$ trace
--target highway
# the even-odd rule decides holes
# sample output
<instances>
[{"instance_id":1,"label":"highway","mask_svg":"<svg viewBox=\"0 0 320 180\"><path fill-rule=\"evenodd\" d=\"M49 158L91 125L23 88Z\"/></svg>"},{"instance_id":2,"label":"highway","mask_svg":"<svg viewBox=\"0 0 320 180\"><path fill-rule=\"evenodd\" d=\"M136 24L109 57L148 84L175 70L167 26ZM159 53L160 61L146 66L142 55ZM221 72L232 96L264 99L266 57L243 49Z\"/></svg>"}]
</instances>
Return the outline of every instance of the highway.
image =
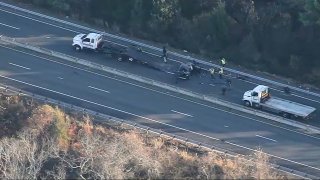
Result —
<instances>
[{"instance_id":1,"label":"highway","mask_svg":"<svg viewBox=\"0 0 320 180\"><path fill-rule=\"evenodd\" d=\"M76 57L98 63L132 73L170 84L176 85L173 75L152 69L139 65L126 62L119 62L105 55L92 52L83 52L79 53L74 51L71 46L73 36L79 32L88 33L80 29L41 18L32 16L28 14L22 13L5 8L0 8L0 28L1 34L11 37L15 37L22 41L52 50L60 52ZM217 78L211 81L208 74L204 76L193 77L190 81L179 82L177 86L189 89L193 91L217 97L234 103L241 104L241 99L244 92L253 88L258 84L261 84L261 82L251 79L244 80L232 79L232 87L225 97L221 95L221 87L225 80L220 80ZM275 96L311 106L320 109L320 98L311 95L295 92L291 95L284 94L279 87L270 86L273 88L272 95ZM319 119L320 115L319 109L316 114L317 118L311 121L305 121L304 123L320 127L320 123ZM187 61L180 58L176 59L180 61ZM169 62L178 66L177 62ZM117 40L111 39L109 39L115 41Z\"/></svg>"},{"instance_id":2,"label":"highway","mask_svg":"<svg viewBox=\"0 0 320 180\"><path fill-rule=\"evenodd\" d=\"M167 132L178 134L210 144L217 145L227 148L232 148L237 152L245 154L260 147L267 153L273 155L279 164L315 175L320 176L319 137L312 136L282 125L269 124L266 120L239 113L231 114L221 107L216 107L210 104L176 94L169 94L160 89L152 89L125 79L115 78L111 75L89 71L84 67L67 64L60 64L58 59L53 59L55 62L6 48L0 47L1 60L0 65L1 82L35 93L46 96L117 117L126 119L155 128L162 129ZM23 41L56 51L147 77L174 85L174 79L172 75L139 65L126 62L120 62L104 55L91 52L76 53L71 47L72 37L76 34L81 32L88 33L82 29L59 23L46 19L0 7L0 34L18 38ZM208 76L193 77L190 81L179 82L177 85L194 91L212 95L231 102L240 103L244 91L251 89L260 82L252 79L245 81L232 78L232 89L227 92L227 96L222 96L220 90L222 81L218 79L210 80ZM293 95L285 95L277 87L273 90L272 95L320 108L320 98L310 95L297 92ZM320 114L318 110L318 118L306 123L320 127ZM185 59L175 58L181 62ZM216 139L227 141L222 143ZM279 161L280 157L285 159Z\"/></svg>"},{"instance_id":3,"label":"highway","mask_svg":"<svg viewBox=\"0 0 320 180\"><path fill-rule=\"evenodd\" d=\"M320 156L320 138L297 131L289 127L277 125L268 124L265 120L235 112L229 113L221 107L217 107L197 100L191 99L175 94L169 94L159 89L152 89L128 80L115 77L111 75L100 72L93 72L83 67L65 63L62 63L57 59L40 56L32 53L4 47L0 47L1 60L0 63L0 76L1 82L21 89L76 105L120 118L122 118L168 132L189 138L196 139L201 142L219 146L229 149L231 148L239 153L247 154L256 149L261 148L265 152L274 156L276 162L287 167L302 171L316 175L320 175L320 160L316 158ZM219 141L223 139L226 143ZM279 160L280 157L285 159Z\"/></svg>"}]
</instances>

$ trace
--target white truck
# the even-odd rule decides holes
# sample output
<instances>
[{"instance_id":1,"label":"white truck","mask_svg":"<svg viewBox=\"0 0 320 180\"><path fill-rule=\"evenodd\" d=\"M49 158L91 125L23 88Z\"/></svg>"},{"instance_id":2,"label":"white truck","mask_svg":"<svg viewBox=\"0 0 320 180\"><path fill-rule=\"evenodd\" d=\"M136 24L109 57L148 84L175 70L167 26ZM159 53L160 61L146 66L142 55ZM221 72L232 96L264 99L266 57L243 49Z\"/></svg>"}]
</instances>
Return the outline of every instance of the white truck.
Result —
<instances>
[{"instance_id":1,"label":"white truck","mask_svg":"<svg viewBox=\"0 0 320 180\"><path fill-rule=\"evenodd\" d=\"M316 109L312 107L294 102L279 98L275 97L271 97L268 86L260 85L259 85L252 90L246 91L243 96L243 101L245 105L249 107L253 107L258 109L262 109L262 108L270 111L275 112L286 118L298 118L307 119L311 118L311 117L313 113Z\"/></svg>"}]
</instances>

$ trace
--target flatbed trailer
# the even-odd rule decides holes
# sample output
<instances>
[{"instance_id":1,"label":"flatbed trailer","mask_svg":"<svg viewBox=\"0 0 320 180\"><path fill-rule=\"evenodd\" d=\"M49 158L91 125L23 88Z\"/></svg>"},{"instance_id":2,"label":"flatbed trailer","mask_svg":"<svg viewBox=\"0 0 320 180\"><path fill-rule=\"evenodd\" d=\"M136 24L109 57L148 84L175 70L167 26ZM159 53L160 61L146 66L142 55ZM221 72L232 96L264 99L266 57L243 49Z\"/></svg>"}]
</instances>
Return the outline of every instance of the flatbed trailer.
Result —
<instances>
[{"instance_id":1,"label":"flatbed trailer","mask_svg":"<svg viewBox=\"0 0 320 180\"><path fill-rule=\"evenodd\" d=\"M103 52L107 53L112 54L119 60L128 61L139 63L151 68L164 72L174 75L177 83L178 81L176 80L181 79L189 79L192 73L198 72L201 68L190 62L188 63L175 64L167 63L163 62L163 58L161 56L157 56L149 53L150 52L143 51L143 49L138 46L133 45L123 48L125 47L118 47L109 43L103 46L102 45Z\"/></svg>"},{"instance_id":2,"label":"flatbed trailer","mask_svg":"<svg viewBox=\"0 0 320 180\"><path fill-rule=\"evenodd\" d=\"M305 119L306 118L316 110L315 108L309 106L294 102L283 99L276 97L270 97L269 99L262 103L259 104L262 106L268 108L274 109L283 113L285 112L286 113L290 115L290 114L295 116L300 117Z\"/></svg>"}]
</instances>

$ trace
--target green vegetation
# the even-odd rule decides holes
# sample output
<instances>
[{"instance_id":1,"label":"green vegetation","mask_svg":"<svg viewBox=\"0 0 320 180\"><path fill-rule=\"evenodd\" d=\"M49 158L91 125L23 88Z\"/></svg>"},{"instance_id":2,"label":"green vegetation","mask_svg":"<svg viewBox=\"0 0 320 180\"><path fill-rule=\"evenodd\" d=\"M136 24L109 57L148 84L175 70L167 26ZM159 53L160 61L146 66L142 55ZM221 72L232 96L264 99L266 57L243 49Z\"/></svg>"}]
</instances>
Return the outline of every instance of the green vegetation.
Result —
<instances>
[{"instance_id":1,"label":"green vegetation","mask_svg":"<svg viewBox=\"0 0 320 180\"><path fill-rule=\"evenodd\" d=\"M145 132L140 132L123 125L112 126L107 124L93 124L91 118L79 112L71 111L66 112L61 109L40 103L28 97L7 95L1 94L0 99L1 108L0 113L0 127L2 131L0 138L0 179L102 179L228 179L286 179L287 177L271 169L268 163L269 159L265 153L258 151L251 155L246 157L239 156L234 158L213 152L208 152L198 148L182 144L176 141Z\"/></svg>"},{"instance_id":2,"label":"green vegetation","mask_svg":"<svg viewBox=\"0 0 320 180\"><path fill-rule=\"evenodd\" d=\"M240 65L250 68L293 78L305 83L310 83L320 86L320 50L320 0L200 0L84 0L15 0L18 1L32 3L87 22L98 24L109 30L115 31L169 45L175 48L187 50L191 52L211 57L225 57L236 65Z\"/></svg>"}]
</instances>

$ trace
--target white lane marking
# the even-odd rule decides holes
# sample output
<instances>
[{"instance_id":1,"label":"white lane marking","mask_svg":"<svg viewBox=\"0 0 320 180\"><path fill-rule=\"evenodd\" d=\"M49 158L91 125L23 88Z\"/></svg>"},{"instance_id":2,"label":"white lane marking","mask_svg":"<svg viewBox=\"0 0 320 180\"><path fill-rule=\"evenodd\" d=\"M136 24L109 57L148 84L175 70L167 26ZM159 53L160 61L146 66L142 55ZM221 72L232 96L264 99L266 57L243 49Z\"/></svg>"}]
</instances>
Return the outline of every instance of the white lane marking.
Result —
<instances>
[{"instance_id":1,"label":"white lane marking","mask_svg":"<svg viewBox=\"0 0 320 180\"><path fill-rule=\"evenodd\" d=\"M113 42L109 40L104 40L105 42L109 42L120 46L127 47L129 46L124 45L114 42Z\"/></svg>"},{"instance_id":2,"label":"white lane marking","mask_svg":"<svg viewBox=\"0 0 320 180\"><path fill-rule=\"evenodd\" d=\"M249 83L256 85L260 85L260 84L246 80L240 79L238 80ZM270 87L269 88L276 91L283 92L283 91Z\"/></svg>"},{"instance_id":3,"label":"white lane marking","mask_svg":"<svg viewBox=\"0 0 320 180\"><path fill-rule=\"evenodd\" d=\"M194 101L184 98L173 95L167 92L163 92L149 88L119 79L109 76L81 68L56 61L36 55L22 51L18 50L8 47L0 45L0 47L1 47L25 54L39 58L48 61L56 63L62 65L79 70L96 75L102 77L110 79L137 87L144 89L146 89L157 93L162 94L182 100L196 104L212 109L218 110L222 112L231 114L240 117L248 119L275 127L292 132L320 140L320 138L315 136L298 131L279 126L271 123L266 122L256 119L239 114L218 108L208 105Z\"/></svg>"},{"instance_id":4,"label":"white lane marking","mask_svg":"<svg viewBox=\"0 0 320 180\"><path fill-rule=\"evenodd\" d=\"M169 74L175 75L174 74L176 73L170 72L166 72Z\"/></svg>"},{"instance_id":5,"label":"white lane marking","mask_svg":"<svg viewBox=\"0 0 320 180\"><path fill-rule=\"evenodd\" d=\"M1 77L7 79L24 84L34 87L51 92L65 96L82 101L92 104L110 109L117 111L134 116L161 124L171 127L181 130L198 135L204 137L215 140L221 140L217 138L216 138L203 134L193 131L179 127L165 123L149 118L139 115L125 111L108 106L101 104L97 103L87 100L81 98L66 94L53 90L32 84L22 81L8 77L1 75L0 76ZM312 166L301 163L277 156L271 154L265 153L266 155L270 156L287 161L292 163L297 164L320 171L320 169ZM230 141L225 141L225 143L248 150L257 152L257 150L240 145L234 143L228 142Z\"/></svg>"},{"instance_id":6,"label":"white lane marking","mask_svg":"<svg viewBox=\"0 0 320 180\"><path fill-rule=\"evenodd\" d=\"M12 26L6 24L0 23L0 25L12 28L17 30L21 29L20 28Z\"/></svg>"},{"instance_id":7,"label":"white lane marking","mask_svg":"<svg viewBox=\"0 0 320 180\"><path fill-rule=\"evenodd\" d=\"M311 99L301 96L295 94L291 94L291 95L304 99L318 103L320 103L320 101L315 100Z\"/></svg>"},{"instance_id":8,"label":"white lane marking","mask_svg":"<svg viewBox=\"0 0 320 180\"><path fill-rule=\"evenodd\" d=\"M278 142L276 140L269 138L259 135L256 135L256 137L258 137L269 140L274 142Z\"/></svg>"},{"instance_id":9,"label":"white lane marking","mask_svg":"<svg viewBox=\"0 0 320 180\"><path fill-rule=\"evenodd\" d=\"M228 128L230 126L224 125L225 128Z\"/></svg>"},{"instance_id":10,"label":"white lane marking","mask_svg":"<svg viewBox=\"0 0 320 180\"><path fill-rule=\"evenodd\" d=\"M22 17L28 19L38 22L49 25L55 27L69 31L77 33L81 33L82 32L75 31L70 29L55 25L48 23L43 21L37 20L36 19L25 16L15 13L11 12L1 9L0 10L1 11L3 11L10 14L14 14L14 15Z\"/></svg>"},{"instance_id":11,"label":"white lane marking","mask_svg":"<svg viewBox=\"0 0 320 180\"><path fill-rule=\"evenodd\" d=\"M25 69L30 70L30 68L19 65L12 63L8 63L11 65Z\"/></svg>"},{"instance_id":12,"label":"white lane marking","mask_svg":"<svg viewBox=\"0 0 320 180\"><path fill-rule=\"evenodd\" d=\"M172 112L186 116L190 117L194 117L194 116L184 113L178 111L172 110L171 109Z\"/></svg>"},{"instance_id":13,"label":"white lane marking","mask_svg":"<svg viewBox=\"0 0 320 180\"><path fill-rule=\"evenodd\" d=\"M63 80L65 78L61 77L59 77L57 78Z\"/></svg>"},{"instance_id":14,"label":"white lane marking","mask_svg":"<svg viewBox=\"0 0 320 180\"><path fill-rule=\"evenodd\" d=\"M215 85L213 84L209 84L209 86L211 86L215 87Z\"/></svg>"},{"instance_id":15,"label":"white lane marking","mask_svg":"<svg viewBox=\"0 0 320 180\"><path fill-rule=\"evenodd\" d=\"M92 89L93 89L107 93L109 93L111 92L101 89L91 86L87 86Z\"/></svg>"}]
</instances>

